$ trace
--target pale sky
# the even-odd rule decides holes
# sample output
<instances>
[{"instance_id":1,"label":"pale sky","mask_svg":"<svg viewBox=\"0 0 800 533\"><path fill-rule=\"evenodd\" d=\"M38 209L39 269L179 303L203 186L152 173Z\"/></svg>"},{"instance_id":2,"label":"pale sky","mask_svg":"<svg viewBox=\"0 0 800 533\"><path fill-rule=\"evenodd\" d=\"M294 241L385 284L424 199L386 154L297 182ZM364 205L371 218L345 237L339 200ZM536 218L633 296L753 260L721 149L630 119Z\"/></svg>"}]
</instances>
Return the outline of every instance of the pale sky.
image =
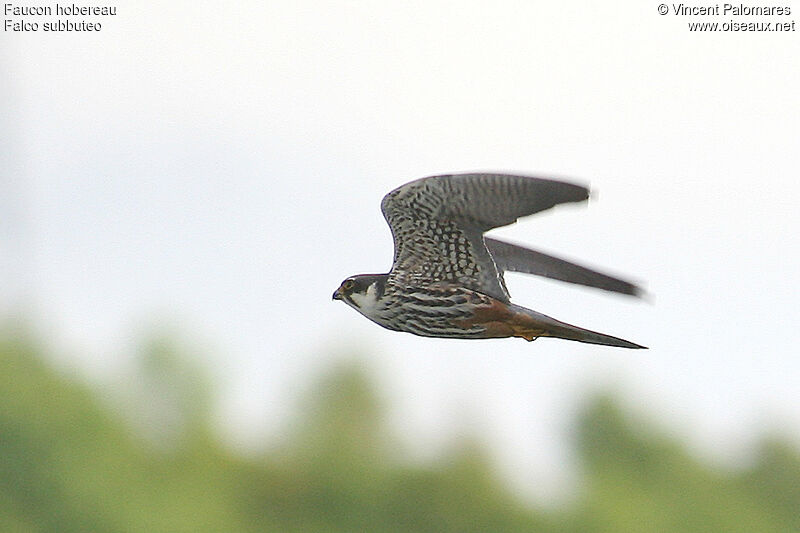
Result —
<instances>
[{"instance_id":1,"label":"pale sky","mask_svg":"<svg viewBox=\"0 0 800 533\"><path fill-rule=\"evenodd\" d=\"M500 2L352 2L121 2L98 34L2 33L0 59L4 108L0 124L7 180L0 181L7 211L3 245L18 260L1 263L10 272L0 294L20 293L60 353L58 362L103 380L124 372L138 336L164 322L194 343L217 377L223 398L219 420L236 442L276 431L296 398L332 361L354 351L365 357L391 407L391 425L423 457L440 448L451 431L479 431L519 486L541 494L569 479L568 422L589 391L619 387L632 410L657 414L700 455L728 460L745 454L754 434L766 428L800 437L800 358L798 354L800 230L800 37L798 33L689 32L688 21L733 21L658 14L656 2ZM511 171L588 183L594 193L588 204L555 209L494 233L643 282L653 297L643 301L519 275L507 278L514 302L560 319L647 345L649 351L630 351L552 340L453 341L425 339L382 330L330 296L341 280L352 274L389 270L393 244L379 209L382 195L406 181L428 175L467 170ZM796 16L736 19L790 21L800 14Z\"/></svg>"}]
</instances>

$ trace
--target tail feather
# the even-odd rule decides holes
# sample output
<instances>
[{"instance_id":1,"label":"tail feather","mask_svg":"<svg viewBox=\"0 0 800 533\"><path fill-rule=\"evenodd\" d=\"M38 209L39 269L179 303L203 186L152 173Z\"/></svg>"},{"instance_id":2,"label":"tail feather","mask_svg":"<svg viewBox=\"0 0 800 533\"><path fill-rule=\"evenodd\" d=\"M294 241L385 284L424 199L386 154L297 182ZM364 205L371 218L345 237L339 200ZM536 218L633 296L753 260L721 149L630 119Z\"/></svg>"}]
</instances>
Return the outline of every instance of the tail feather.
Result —
<instances>
[{"instance_id":1,"label":"tail feather","mask_svg":"<svg viewBox=\"0 0 800 533\"><path fill-rule=\"evenodd\" d=\"M516 319L513 326L514 336L521 337L531 341L539 337L553 337L586 343L636 349L647 349L647 347L616 337L582 328L560 321L548 316L517 305L512 304L511 307Z\"/></svg>"}]
</instances>

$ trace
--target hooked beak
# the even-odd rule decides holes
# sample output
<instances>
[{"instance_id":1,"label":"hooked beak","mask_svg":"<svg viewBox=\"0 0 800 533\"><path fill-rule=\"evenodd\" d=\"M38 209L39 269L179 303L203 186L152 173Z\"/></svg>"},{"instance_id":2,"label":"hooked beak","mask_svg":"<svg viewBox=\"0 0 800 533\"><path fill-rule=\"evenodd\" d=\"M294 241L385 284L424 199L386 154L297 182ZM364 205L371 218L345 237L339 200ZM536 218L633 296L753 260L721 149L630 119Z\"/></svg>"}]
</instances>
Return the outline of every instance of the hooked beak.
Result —
<instances>
[{"instance_id":1,"label":"hooked beak","mask_svg":"<svg viewBox=\"0 0 800 533\"><path fill-rule=\"evenodd\" d=\"M342 300L342 297L338 289L333 293L332 300Z\"/></svg>"}]
</instances>

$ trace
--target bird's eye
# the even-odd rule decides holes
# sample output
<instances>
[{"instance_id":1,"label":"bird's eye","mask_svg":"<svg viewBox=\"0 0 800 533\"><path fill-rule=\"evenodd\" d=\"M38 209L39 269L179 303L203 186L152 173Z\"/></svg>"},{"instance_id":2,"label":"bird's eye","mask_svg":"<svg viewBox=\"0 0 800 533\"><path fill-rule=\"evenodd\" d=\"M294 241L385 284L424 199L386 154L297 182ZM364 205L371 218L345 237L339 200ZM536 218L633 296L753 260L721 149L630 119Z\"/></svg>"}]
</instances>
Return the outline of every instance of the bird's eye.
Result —
<instances>
[{"instance_id":1,"label":"bird's eye","mask_svg":"<svg viewBox=\"0 0 800 533\"><path fill-rule=\"evenodd\" d=\"M352 289L354 285L354 281L349 279L345 281L342 286L344 290L348 290L348 291Z\"/></svg>"}]
</instances>

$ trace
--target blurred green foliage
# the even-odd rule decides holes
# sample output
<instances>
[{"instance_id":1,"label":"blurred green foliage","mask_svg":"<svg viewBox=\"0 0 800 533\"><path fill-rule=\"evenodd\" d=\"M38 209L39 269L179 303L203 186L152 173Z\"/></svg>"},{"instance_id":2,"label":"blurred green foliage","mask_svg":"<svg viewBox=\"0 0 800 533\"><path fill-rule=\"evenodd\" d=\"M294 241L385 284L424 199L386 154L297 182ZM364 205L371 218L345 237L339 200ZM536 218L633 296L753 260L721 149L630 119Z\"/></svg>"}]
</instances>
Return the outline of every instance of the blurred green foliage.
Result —
<instances>
[{"instance_id":1,"label":"blurred green foliage","mask_svg":"<svg viewBox=\"0 0 800 533\"><path fill-rule=\"evenodd\" d=\"M209 424L209 383L177 354L169 342L155 341L146 347L133 389L119 394L130 407L113 409L93 388L50 367L41 349L21 335L0 337L0 531L17 532L494 532L719 532L800 531L800 458L796 450L777 440L763 443L753 466L738 472L720 470L693 459L681 445L644 424L630 422L611 398L597 398L576 422L576 444L584 478L577 501L565 509L540 509L523 502L498 478L481 444L467 441L432 464L422 466L405 461L384 426L382 408L369 382L354 365L335 369L311 389L281 446L255 458L235 454L219 442Z\"/></svg>"}]
</instances>

